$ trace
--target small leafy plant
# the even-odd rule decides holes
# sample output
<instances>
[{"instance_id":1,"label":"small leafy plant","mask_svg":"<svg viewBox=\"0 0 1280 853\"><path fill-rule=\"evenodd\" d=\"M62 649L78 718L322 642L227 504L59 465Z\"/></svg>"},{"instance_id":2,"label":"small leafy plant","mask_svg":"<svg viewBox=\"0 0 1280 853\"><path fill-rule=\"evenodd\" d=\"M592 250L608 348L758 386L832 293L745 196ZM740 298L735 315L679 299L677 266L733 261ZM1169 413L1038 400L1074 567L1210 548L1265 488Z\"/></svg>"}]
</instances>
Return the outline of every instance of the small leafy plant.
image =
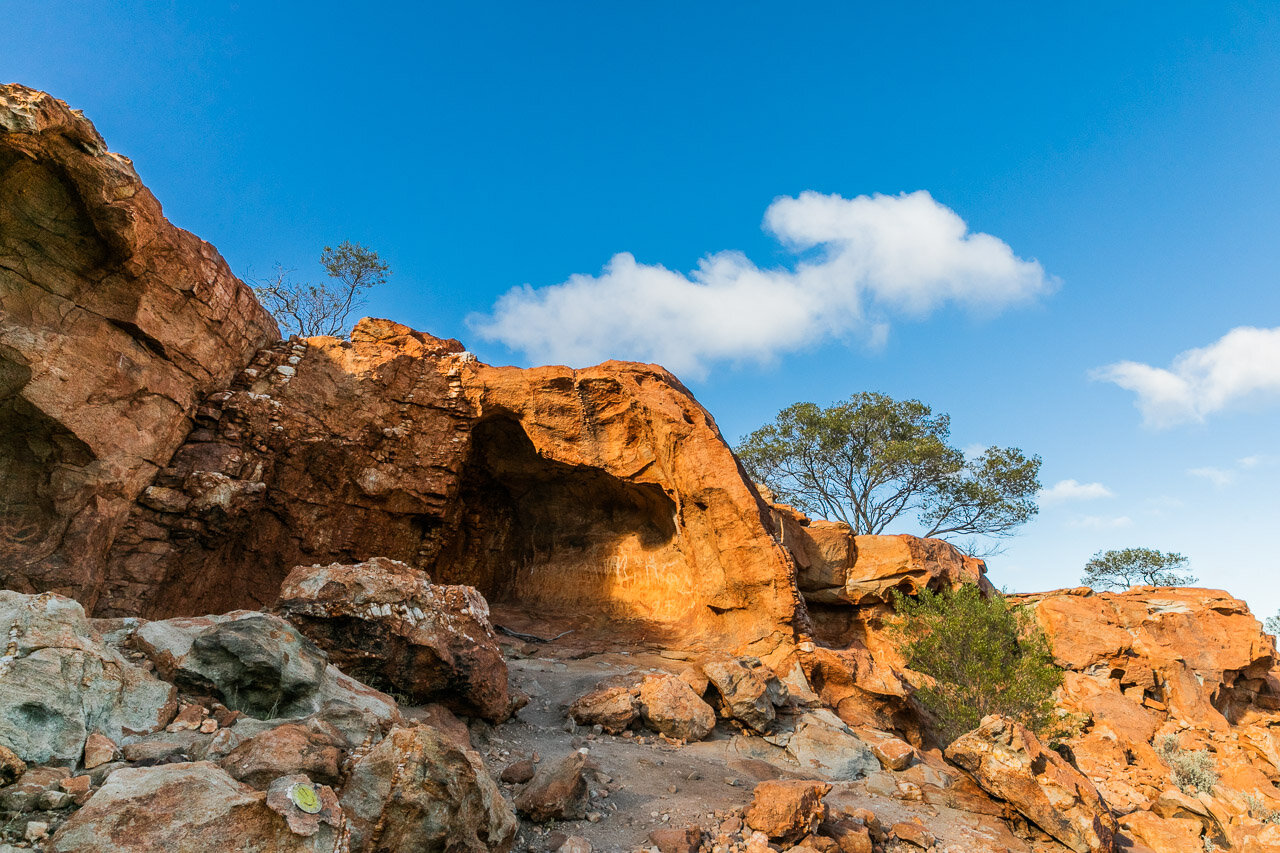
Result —
<instances>
[{"instance_id":1,"label":"small leafy plant","mask_svg":"<svg viewBox=\"0 0 1280 853\"><path fill-rule=\"evenodd\" d=\"M936 592L926 589L913 598L894 592L898 644L909 668L931 677L933 684L918 689L915 696L936 721L936 733L944 744L977 727L984 716L998 713L1014 718L1047 739L1069 734L1069 729L1078 729L1078 721L1065 721L1054 713L1053 694L1064 678L1061 670L1054 665L1046 635L1026 612L1013 606L999 593L986 594L975 585L967 584L957 589Z\"/></svg>"}]
</instances>

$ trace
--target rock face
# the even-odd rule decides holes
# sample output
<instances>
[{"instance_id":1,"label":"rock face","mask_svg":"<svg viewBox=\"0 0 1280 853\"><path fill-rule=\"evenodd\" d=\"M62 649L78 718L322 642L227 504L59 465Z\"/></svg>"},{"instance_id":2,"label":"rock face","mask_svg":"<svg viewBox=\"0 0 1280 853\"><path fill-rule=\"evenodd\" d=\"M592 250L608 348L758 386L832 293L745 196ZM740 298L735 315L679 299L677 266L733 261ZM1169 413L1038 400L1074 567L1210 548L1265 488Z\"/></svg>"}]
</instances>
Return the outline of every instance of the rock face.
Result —
<instances>
[{"instance_id":1,"label":"rock face","mask_svg":"<svg viewBox=\"0 0 1280 853\"><path fill-rule=\"evenodd\" d=\"M94 637L79 603L53 594L30 595L0 590L0 638L8 641L0 662L0 745L28 763L54 762L74 766L81 758L87 739L95 732L118 741L127 734L142 734L160 729L172 719L176 706L173 687L134 665Z\"/></svg>"},{"instance_id":2,"label":"rock face","mask_svg":"<svg viewBox=\"0 0 1280 853\"><path fill-rule=\"evenodd\" d=\"M488 603L473 587L433 584L424 572L392 560L377 558L358 565L295 568L284 581L276 608L324 650L340 669L369 684L393 689L418 703L436 699L492 721L504 720L511 710L506 666L489 621Z\"/></svg>"},{"instance_id":3,"label":"rock face","mask_svg":"<svg viewBox=\"0 0 1280 853\"><path fill-rule=\"evenodd\" d=\"M340 801L350 823L352 849L404 853L421 850L448 850L462 853L505 852L511 849L517 828L515 819L477 755L425 726L397 728L354 765Z\"/></svg>"},{"instance_id":4,"label":"rock face","mask_svg":"<svg viewBox=\"0 0 1280 853\"><path fill-rule=\"evenodd\" d=\"M148 656L159 673L184 689L203 695L213 695L233 709L263 719L306 716L318 712L340 726L358 731L357 743L370 730L385 730L400 719L393 699L354 680L327 662L326 655L284 618L254 611L234 611L226 615L169 619L142 624L128 641Z\"/></svg>"},{"instance_id":5,"label":"rock face","mask_svg":"<svg viewBox=\"0 0 1280 853\"><path fill-rule=\"evenodd\" d=\"M0 509L0 586L27 592L52 591L76 597L92 610L104 586L104 555L138 496L186 437L203 396L226 386L260 347L280 337L274 322L211 246L168 222L126 158L110 152L90 122L51 96L19 85L0 85L0 475L6 486Z\"/></svg>"},{"instance_id":6,"label":"rock face","mask_svg":"<svg viewBox=\"0 0 1280 853\"><path fill-rule=\"evenodd\" d=\"M347 342L323 337L263 351L226 391L209 396L198 417L199 425L140 502L110 556L111 597L103 602L103 613L169 614L271 604L282 579L281 567L386 556L427 572L437 583L473 585L492 603L514 603L533 612L647 628L686 638L715 636L718 646L745 645L764 655L793 637L799 608L790 556L774 539L763 506L711 419L675 378L658 367L612 362L587 370L497 368L478 363L458 345L382 320L363 320Z\"/></svg>"},{"instance_id":7,"label":"rock face","mask_svg":"<svg viewBox=\"0 0 1280 853\"><path fill-rule=\"evenodd\" d=\"M1017 722L1004 717L988 716L979 728L957 739L946 750L947 758L971 773L984 790L1006 801L1046 832L1076 853L1111 853L1119 825L1091 782L1059 755L1043 747L1033 733Z\"/></svg>"},{"instance_id":8,"label":"rock face","mask_svg":"<svg viewBox=\"0 0 1280 853\"><path fill-rule=\"evenodd\" d=\"M813 603L867 605L888 602L891 589L910 595L923 588L938 589L955 587L962 583L976 583L990 589L984 560L967 556L945 541L908 535L854 535L849 526L841 522L810 519L793 508L771 503L774 523L781 539L794 556L797 566L797 583L806 600Z\"/></svg>"},{"instance_id":9,"label":"rock face","mask_svg":"<svg viewBox=\"0 0 1280 853\"><path fill-rule=\"evenodd\" d=\"M48 849L60 853L173 850L249 850L273 853L313 851L327 853L337 848L338 837L335 825L320 823L309 836L293 831L285 817L267 806L267 795L241 785L213 764L199 762L115 771L99 791L55 834Z\"/></svg>"}]
</instances>

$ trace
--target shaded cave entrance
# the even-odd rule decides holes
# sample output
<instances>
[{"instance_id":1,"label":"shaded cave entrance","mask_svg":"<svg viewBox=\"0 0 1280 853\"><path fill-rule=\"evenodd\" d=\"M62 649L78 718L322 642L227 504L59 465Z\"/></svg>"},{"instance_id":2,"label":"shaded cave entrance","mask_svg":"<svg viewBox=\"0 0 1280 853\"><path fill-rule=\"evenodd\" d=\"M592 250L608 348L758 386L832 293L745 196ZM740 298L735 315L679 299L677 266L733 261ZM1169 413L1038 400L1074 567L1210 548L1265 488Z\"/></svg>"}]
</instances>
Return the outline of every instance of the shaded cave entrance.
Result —
<instances>
[{"instance_id":1,"label":"shaded cave entrance","mask_svg":"<svg viewBox=\"0 0 1280 853\"><path fill-rule=\"evenodd\" d=\"M569 621L577 625L625 620L662 621L663 609L674 602L651 601L656 593L661 598L664 584L681 574L674 501L657 485L626 482L597 467L560 462L541 456L516 418L502 414L482 420L473 428L470 454L463 470L458 521L436 558L431 571L434 582L469 584L479 589L502 620L531 624ZM688 605L689 595L674 605Z\"/></svg>"}]
</instances>

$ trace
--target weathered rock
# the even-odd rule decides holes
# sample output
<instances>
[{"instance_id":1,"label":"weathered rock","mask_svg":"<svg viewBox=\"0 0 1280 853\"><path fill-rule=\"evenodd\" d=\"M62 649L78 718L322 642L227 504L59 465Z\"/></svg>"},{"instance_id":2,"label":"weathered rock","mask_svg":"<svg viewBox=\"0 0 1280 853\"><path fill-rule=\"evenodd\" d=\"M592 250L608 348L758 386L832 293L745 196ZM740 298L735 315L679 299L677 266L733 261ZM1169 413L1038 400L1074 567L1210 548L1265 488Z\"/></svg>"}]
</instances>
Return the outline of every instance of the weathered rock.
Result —
<instances>
[{"instance_id":1,"label":"weathered rock","mask_svg":"<svg viewBox=\"0 0 1280 853\"><path fill-rule=\"evenodd\" d=\"M890 829L890 834L894 837L918 848L926 850L933 848L936 839L922 824L915 821L905 821L894 824Z\"/></svg>"},{"instance_id":2,"label":"weathered rock","mask_svg":"<svg viewBox=\"0 0 1280 853\"><path fill-rule=\"evenodd\" d=\"M759 663L732 658L722 658L708 661L703 664L703 670L720 697L721 713L726 717L735 719L760 732L767 732L777 716L773 698L779 696L778 688L771 685L767 675L762 678L762 671L750 663ZM778 682L774 675L772 681Z\"/></svg>"},{"instance_id":3,"label":"weathered rock","mask_svg":"<svg viewBox=\"0 0 1280 853\"><path fill-rule=\"evenodd\" d=\"M841 853L873 853L872 840L868 828L860 822L846 819L837 819L823 822L820 829L823 834L836 842Z\"/></svg>"},{"instance_id":4,"label":"weathered rock","mask_svg":"<svg viewBox=\"0 0 1280 853\"><path fill-rule=\"evenodd\" d=\"M712 420L675 378L659 367L611 362L587 370L494 368L475 361L462 347L383 320L363 320L346 342L324 337L264 351L226 390L208 397L202 409L208 416L152 484L177 500L138 505L113 549L107 576L119 591L102 606L105 614L138 609L150 616L270 605L289 566L386 556L430 573L435 582L474 586L492 603L513 603L538 614L560 614L615 631L658 624L683 639L715 638L716 645L766 655L793 640L799 604L790 557L774 538L763 507Z\"/></svg>"},{"instance_id":5,"label":"weathered rock","mask_svg":"<svg viewBox=\"0 0 1280 853\"><path fill-rule=\"evenodd\" d=\"M578 724L586 726L600 725L604 730L614 734L618 734L630 727L640 714L640 703L638 698L629 687L618 686L598 689L582 696L570 706L568 716Z\"/></svg>"},{"instance_id":6,"label":"weathered rock","mask_svg":"<svg viewBox=\"0 0 1280 853\"><path fill-rule=\"evenodd\" d=\"M694 825L683 827L675 827L658 829L649 833L648 839L653 846L657 847L659 853L698 853L701 847L703 833L701 827Z\"/></svg>"},{"instance_id":7,"label":"weathered rock","mask_svg":"<svg viewBox=\"0 0 1280 853\"><path fill-rule=\"evenodd\" d=\"M713 709L696 694L684 680L667 674L647 677L639 687L639 701L643 718L646 724L655 730L672 738L688 741L700 741L713 730L716 721Z\"/></svg>"},{"instance_id":8,"label":"weathered rock","mask_svg":"<svg viewBox=\"0 0 1280 853\"><path fill-rule=\"evenodd\" d=\"M345 744L340 734L330 726L314 721L312 725L284 724L245 741L230 752L219 763L232 777L259 789L266 789L276 778L301 773L322 784L339 785Z\"/></svg>"},{"instance_id":9,"label":"weathered rock","mask_svg":"<svg viewBox=\"0 0 1280 853\"><path fill-rule=\"evenodd\" d=\"M327 666L325 654L288 622L274 615L248 611L238 611L224 615L148 622L139 628L131 641L151 659L159 672L188 691L214 695L230 707L264 719L306 713L314 709L314 697L319 689Z\"/></svg>"},{"instance_id":10,"label":"weathered rock","mask_svg":"<svg viewBox=\"0 0 1280 853\"><path fill-rule=\"evenodd\" d=\"M960 737L945 749L948 759L971 773L984 790L1006 801L1051 836L1077 853L1100 853L1113 850L1118 825L1114 817L1091 782L1056 753L1043 747L1032 732L1016 721L993 715L985 718L979 728Z\"/></svg>"},{"instance_id":11,"label":"weathered rock","mask_svg":"<svg viewBox=\"0 0 1280 853\"><path fill-rule=\"evenodd\" d=\"M852 781L880 769L880 764L870 748L832 712L825 708L800 715L796 720L793 729L786 738L784 746L800 765L804 773L833 781Z\"/></svg>"},{"instance_id":12,"label":"weathered rock","mask_svg":"<svg viewBox=\"0 0 1280 853\"><path fill-rule=\"evenodd\" d=\"M155 731L167 724L176 709L174 689L93 638L80 603L52 594L28 595L0 589L0 639L8 642L0 662L0 742L28 763L57 762L73 765L80 761L89 733L96 731L118 740L126 735Z\"/></svg>"},{"instance_id":13,"label":"weathered rock","mask_svg":"<svg viewBox=\"0 0 1280 853\"><path fill-rule=\"evenodd\" d=\"M925 588L934 589L953 588L963 583L975 583L989 589L984 561L965 555L943 540L906 535L854 535L847 524L810 518L791 507L774 503L771 507L774 521L784 544L792 553L797 565L797 583L806 600L820 604L850 604L862 606L889 602L891 589L911 595Z\"/></svg>"},{"instance_id":14,"label":"weathered rock","mask_svg":"<svg viewBox=\"0 0 1280 853\"><path fill-rule=\"evenodd\" d=\"M529 758L510 763L500 774L500 781L510 784L523 784L529 781L534 777L536 770L534 762Z\"/></svg>"},{"instance_id":15,"label":"weathered rock","mask_svg":"<svg viewBox=\"0 0 1280 853\"><path fill-rule=\"evenodd\" d=\"M28 768L13 782L0 790L0 811L19 812L36 811L39 807L39 800L45 794L59 789L59 783L70 776L69 771L60 767L34 766Z\"/></svg>"},{"instance_id":16,"label":"weathered rock","mask_svg":"<svg viewBox=\"0 0 1280 853\"><path fill-rule=\"evenodd\" d=\"M586 817L588 788L584 773L586 758L581 753L573 752L557 762L546 762L515 799L516 810L536 822L543 822L554 819L563 820L580 820Z\"/></svg>"},{"instance_id":17,"label":"weathered rock","mask_svg":"<svg viewBox=\"0 0 1280 853\"><path fill-rule=\"evenodd\" d=\"M859 729L854 732L869 748L882 767L887 770L901 771L906 769L916 760L917 750L908 743L886 732L870 729Z\"/></svg>"},{"instance_id":18,"label":"weathered rock","mask_svg":"<svg viewBox=\"0 0 1280 853\"><path fill-rule=\"evenodd\" d=\"M495 722L506 718L511 709L506 666L489 619L488 604L474 587L432 584L426 573L394 560L377 558L356 565L300 566L290 572L281 589L277 609L326 652L341 670L370 684L396 690L417 702L440 700Z\"/></svg>"},{"instance_id":19,"label":"weathered rock","mask_svg":"<svg viewBox=\"0 0 1280 853\"><path fill-rule=\"evenodd\" d=\"M755 787L752 801L744 813L744 820L747 826L765 834L772 840L782 843L794 842L815 831L826 817L826 808L821 799L831 790L830 784L801 780L764 781Z\"/></svg>"},{"instance_id":20,"label":"weathered rock","mask_svg":"<svg viewBox=\"0 0 1280 853\"><path fill-rule=\"evenodd\" d=\"M396 729L354 764L340 801L348 819L353 850L374 850L399 853L428 849L505 853L511 849L517 827L517 821L486 772L480 757L427 727L419 726Z\"/></svg>"},{"instance_id":21,"label":"weathered rock","mask_svg":"<svg viewBox=\"0 0 1280 853\"><path fill-rule=\"evenodd\" d=\"M289 827L284 818L266 805L266 795L236 782L215 765L203 762L119 770L111 775L101 789L56 832L47 849L59 853L125 853L160 850L252 850L266 853L305 852L330 853L339 841L334 825L325 824L312 836L298 836Z\"/></svg>"},{"instance_id":22,"label":"weathered rock","mask_svg":"<svg viewBox=\"0 0 1280 853\"><path fill-rule=\"evenodd\" d=\"M91 609L104 589L104 558L134 501L186 437L200 398L227 385L260 346L280 336L274 322L211 246L170 224L126 158L110 152L91 123L57 99L21 85L0 85L0 470L4 471L6 498L0 520L5 559L0 565L0 587L27 592L52 591L79 598ZM112 593L122 610L132 604L116 590Z\"/></svg>"},{"instance_id":23,"label":"weathered rock","mask_svg":"<svg viewBox=\"0 0 1280 853\"><path fill-rule=\"evenodd\" d=\"M27 767L25 763L19 756L6 746L0 743L0 787L6 786L17 779L26 771Z\"/></svg>"},{"instance_id":24,"label":"weathered rock","mask_svg":"<svg viewBox=\"0 0 1280 853\"><path fill-rule=\"evenodd\" d=\"M1237 718L1249 707L1280 710L1280 684L1269 675L1276 662L1274 641L1264 633L1244 602L1214 589L1136 587L1126 592L1090 594L1090 590L1069 590L1019 597L1019 602L1030 604L1049 637L1056 663L1073 672L1101 676L1111 695L1121 694L1160 716L1167 712L1198 725L1223 731L1229 727L1228 718ZM1114 702L1110 705L1092 704L1085 709L1104 718L1133 717L1126 705Z\"/></svg>"}]
</instances>

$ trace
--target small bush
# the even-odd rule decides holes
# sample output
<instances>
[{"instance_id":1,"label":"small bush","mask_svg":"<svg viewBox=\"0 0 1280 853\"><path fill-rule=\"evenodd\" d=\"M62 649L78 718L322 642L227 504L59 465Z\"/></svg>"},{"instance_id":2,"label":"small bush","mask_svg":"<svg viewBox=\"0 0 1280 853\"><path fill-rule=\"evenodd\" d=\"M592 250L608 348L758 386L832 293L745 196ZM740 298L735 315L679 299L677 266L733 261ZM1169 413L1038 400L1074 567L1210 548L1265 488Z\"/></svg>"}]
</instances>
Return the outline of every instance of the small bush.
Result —
<instances>
[{"instance_id":1,"label":"small bush","mask_svg":"<svg viewBox=\"0 0 1280 853\"><path fill-rule=\"evenodd\" d=\"M1179 747L1176 736L1168 735L1162 738L1157 746L1157 753L1170 766L1175 784L1186 793L1212 793L1220 777L1216 769L1216 763L1211 753L1207 750L1187 750Z\"/></svg>"},{"instance_id":2,"label":"small bush","mask_svg":"<svg viewBox=\"0 0 1280 853\"><path fill-rule=\"evenodd\" d=\"M976 585L965 585L954 591L933 592L925 589L914 599L895 593L893 602L898 615L895 627L907 666L932 678L933 685L918 689L915 696L937 722L937 734L944 744L977 727L984 716L997 713L1012 717L1047 739L1066 734L1074 725L1054 714L1053 694L1063 679L1062 671L1054 665L1046 636L1027 613L1012 607L1001 594L984 595Z\"/></svg>"},{"instance_id":3,"label":"small bush","mask_svg":"<svg viewBox=\"0 0 1280 853\"><path fill-rule=\"evenodd\" d=\"M1255 793L1249 793L1245 798L1249 814L1256 819L1266 824L1280 824L1280 810L1271 809L1262 798Z\"/></svg>"}]
</instances>

